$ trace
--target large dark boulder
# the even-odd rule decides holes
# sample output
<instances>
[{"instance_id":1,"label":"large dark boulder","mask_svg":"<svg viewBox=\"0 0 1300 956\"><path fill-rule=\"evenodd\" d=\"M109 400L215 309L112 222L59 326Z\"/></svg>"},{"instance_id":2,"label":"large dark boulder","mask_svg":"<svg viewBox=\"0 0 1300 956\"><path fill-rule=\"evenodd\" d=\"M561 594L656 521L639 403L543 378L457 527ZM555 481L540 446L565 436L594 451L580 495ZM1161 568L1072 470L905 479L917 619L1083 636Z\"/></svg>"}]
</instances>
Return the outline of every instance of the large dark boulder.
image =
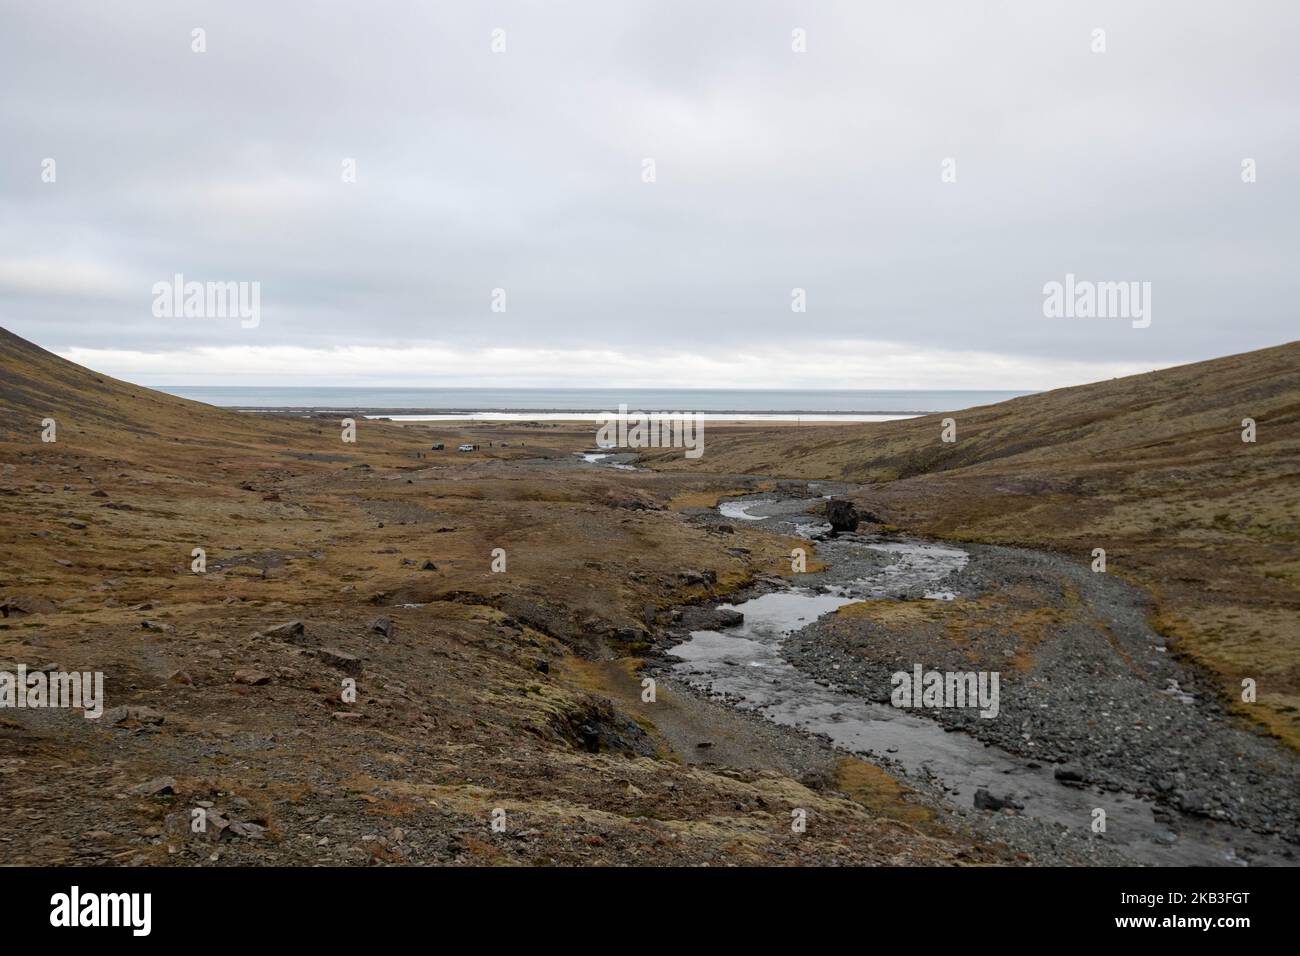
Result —
<instances>
[{"instance_id":1,"label":"large dark boulder","mask_svg":"<svg viewBox=\"0 0 1300 956\"><path fill-rule=\"evenodd\" d=\"M844 499L832 499L827 501L825 509L826 518L834 532L851 532L857 529L860 519L859 514L855 506L851 501Z\"/></svg>"}]
</instances>

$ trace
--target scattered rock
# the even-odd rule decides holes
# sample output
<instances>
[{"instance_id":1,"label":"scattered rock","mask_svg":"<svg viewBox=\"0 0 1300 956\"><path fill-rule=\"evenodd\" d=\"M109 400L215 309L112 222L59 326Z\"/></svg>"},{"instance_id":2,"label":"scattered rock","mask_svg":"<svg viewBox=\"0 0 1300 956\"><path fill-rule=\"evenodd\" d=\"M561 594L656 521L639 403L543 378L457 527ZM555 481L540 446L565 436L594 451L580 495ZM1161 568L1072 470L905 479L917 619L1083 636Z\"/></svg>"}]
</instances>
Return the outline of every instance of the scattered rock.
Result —
<instances>
[{"instance_id":1,"label":"scattered rock","mask_svg":"<svg viewBox=\"0 0 1300 956\"><path fill-rule=\"evenodd\" d=\"M133 787L129 792L134 795L145 796L168 795L176 793L176 782L174 778L169 776L161 776Z\"/></svg>"},{"instance_id":2,"label":"scattered rock","mask_svg":"<svg viewBox=\"0 0 1300 956\"><path fill-rule=\"evenodd\" d=\"M818 768L810 768L802 773L798 779L803 786L815 791L823 791L831 789L833 782L830 776L825 770Z\"/></svg>"},{"instance_id":3,"label":"scattered rock","mask_svg":"<svg viewBox=\"0 0 1300 956\"><path fill-rule=\"evenodd\" d=\"M380 634L386 638L391 638L393 633L394 626L392 620L386 617L380 617L372 620L368 623L368 629L372 632Z\"/></svg>"},{"instance_id":4,"label":"scattered rock","mask_svg":"<svg viewBox=\"0 0 1300 956\"><path fill-rule=\"evenodd\" d=\"M244 684L254 686L264 685L270 683L271 679L270 675L251 668L239 668L234 673L234 679L236 683Z\"/></svg>"},{"instance_id":5,"label":"scattered rock","mask_svg":"<svg viewBox=\"0 0 1300 956\"><path fill-rule=\"evenodd\" d=\"M317 656L323 661L333 667L351 675L359 675L362 671L362 661L356 656L335 648L322 648L317 651Z\"/></svg>"},{"instance_id":6,"label":"scattered rock","mask_svg":"<svg viewBox=\"0 0 1300 956\"><path fill-rule=\"evenodd\" d=\"M716 608L693 608L686 608L682 615L682 622L685 626L694 630L719 630L738 626L744 623L744 615L740 612L733 609Z\"/></svg>"},{"instance_id":7,"label":"scattered rock","mask_svg":"<svg viewBox=\"0 0 1300 956\"><path fill-rule=\"evenodd\" d=\"M232 822L229 826L230 832L234 835L255 840L262 839L265 834L266 828L258 824L246 822Z\"/></svg>"},{"instance_id":8,"label":"scattered rock","mask_svg":"<svg viewBox=\"0 0 1300 956\"><path fill-rule=\"evenodd\" d=\"M847 499L832 499L827 501L825 508L825 516L835 533L856 531L859 523L860 517L855 505Z\"/></svg>"},{"instance_id":9,"label":"scattered rock","mask_svg":"<svg viewBox=\"0 0 1300 956\"><path fill-rule=\"evenodd\" d=\"M102 716L103 721L111 725L133 724L146 725L155 725L162 724L165 720L165 715L160 712L146 706L133 706L121 705L105 711Z\"/></svg>"},{"instance_id":10,"label":"scattered rock","mask_svg":"<svg viewBox=\"0 0 1300 956\"><path fill-rule=\"evenodd\" d=\"M306 639L305 625L301 620L296 620L276 625L261 632L263 637L288 643L295 644L305 643Z\"/></svg>"},{"instance_id":11,"label":"scattered rock","mask_svg":"<svg viewBox=\"0 0 1300 956\"><path fill-rule=\"evenodd\" d=\"M52 601L44 598L24 596L11 596L0 600L0 615L7 617L14 615L49 613L56 611L58 606Z\"/></svg>"}]
</instances>

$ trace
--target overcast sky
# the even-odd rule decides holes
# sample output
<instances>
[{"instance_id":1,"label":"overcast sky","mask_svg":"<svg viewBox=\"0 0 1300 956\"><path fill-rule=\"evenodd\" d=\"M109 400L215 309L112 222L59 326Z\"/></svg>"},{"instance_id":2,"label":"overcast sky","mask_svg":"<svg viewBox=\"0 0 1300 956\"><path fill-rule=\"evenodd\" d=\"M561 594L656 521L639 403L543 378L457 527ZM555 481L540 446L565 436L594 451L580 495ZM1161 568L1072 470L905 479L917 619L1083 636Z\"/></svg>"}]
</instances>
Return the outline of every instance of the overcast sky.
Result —
<instances>
[{"instance_id":1,"label":"overcast sky","mask_svg":"<svg viewBox=\"0 0 1300 956\"><path fill-rule=\"evenodd\" d=\"M1293 2L1005 2L636 2L236 2L0 0L0 325L74 360L143 384L668 385L705 387L1048 388L1243 351L1296 339L1300 249L1300 4ZM1043 285L1069 273L1082 280L1151 282L1151 321L1044 317ZM260 320L155 317L153 285L179 272L186 280L260 282ZM791 311L792 289L806 289L807 312ZM1242 160L1254 159L1258 181L1243 183ZM356 183L342 181L346 158L356 159ZM806 53L792 49L794 29L806 31ZM946 158L955 160L956 182L941 181ZM496 288L505 289L506 312L491 310ZM206 52L193 52L195 28L205 30ZM655 182L643 182L644 159L654 159Z\"/></svg>"}]
</instances>

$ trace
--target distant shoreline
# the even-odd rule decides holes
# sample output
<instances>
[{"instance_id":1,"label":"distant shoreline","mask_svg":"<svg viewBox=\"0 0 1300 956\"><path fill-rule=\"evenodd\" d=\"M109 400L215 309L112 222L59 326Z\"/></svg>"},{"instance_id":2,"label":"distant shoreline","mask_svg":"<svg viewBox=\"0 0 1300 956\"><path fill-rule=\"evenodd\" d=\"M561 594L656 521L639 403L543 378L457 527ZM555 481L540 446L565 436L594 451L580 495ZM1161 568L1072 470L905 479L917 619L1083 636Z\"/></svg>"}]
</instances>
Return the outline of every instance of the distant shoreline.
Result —
<instances>
[{"instance_id":1,"label":"distant shoreline","mask_svg":"<svg viewBox=\"0 0 1300 956\"><path fill-rule=\"evenodd\" d=\"M623 407L635 413L670 412L700 414L711 420L877 421L957 411L1023 397L1025 392L994 390L810 389L530 388L388 388L213 386L162 386L160 391L219 407L255 414L303 415L344 414L413 420L518 419L528 417L543 420L596 420Z\"/></svg>"},{"instance_id":2,"label":"distant shoreline","mask_svg":"<svg viewBox=\"0 0 1300 956\"><path fill-rule=\"evenodd\" d=\"M390 409L359 407L234 406L216 406L239 413L308 416L350 414L367 418L414 422L425 421L498 421L507 423L534 420L583 422L598 421L617 414L615 410L598 411L570 409ZM705 421L754 421L863 422L886 421L918 417L937 413L917 410L900 411L748 410L730 409L695 412L685 409L645 409L634 412L638 414L674 413L679 412L700 415Z\"/></svg>"}]
</instances>

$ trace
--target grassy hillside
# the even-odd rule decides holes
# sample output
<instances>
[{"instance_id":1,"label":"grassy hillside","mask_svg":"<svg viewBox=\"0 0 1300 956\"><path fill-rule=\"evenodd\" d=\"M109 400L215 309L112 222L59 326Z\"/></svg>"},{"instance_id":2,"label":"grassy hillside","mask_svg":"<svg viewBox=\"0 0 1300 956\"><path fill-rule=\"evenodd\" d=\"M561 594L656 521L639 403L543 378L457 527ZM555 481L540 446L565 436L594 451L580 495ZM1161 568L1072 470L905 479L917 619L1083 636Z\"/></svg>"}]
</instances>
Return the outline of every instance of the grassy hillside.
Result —
<instances>
[{"instance_id":1,"label":"grassy hillside","mask_svg":"<svg viewBox=\"0 0 1300 956\"><path fill-rule=\"evenodd\" d=\"M720 750L753 733L742 720L723 732L665 689L653 714L630 716L624 698L640 701L640 680L629 670L621 688L593 677L587 662L636 649L659 613L676 601L725 591L761 572L787 568L788 542L742 528L721 540L666 502L715 497L729 485L707 477L620 472L581 465L572 452L592 445L591 428L419 425L358 421L357 442L344 445L337 420L244 416L140 388L83 369L0 329L0 670L48 666L104 673L107 716L94 722L77 713L6 709L0 716L0 753L23 772L0 775L0 863L264 864L427 863L872 863L1008 859L942 832L920 835L892 779L859 797L814 792L794 780L778 754L759 753L740 770L705 767L695 743L718 737ZM185 821L198 800L223 810L244 829L217 842L191 836ZM836 823L800 839L789 831L790 805ZM431 452L434 440L454 448L461 440L495 444L474 453ZM509 833L494 833L489 815L498 808L509 813ZM57 441L41 441L41 420L56 419ZM490 570L495 548L507 550L508 570ZM356 699L341 696L343 675L356 677ZM195 547L206 550L206 571L190 569ZM305 625L296 637L273 628L294 619ZM148 782L166 775L168 792L150 791Z\"/></svg>"},{"instance_id":2,"label":"grassy hillside","mask_svg":"<svg viewBox=\"0 0 1300 956\"><path fill-rule=\"evenodd\" d=\"M1156 624L1186 653L1217 675L1228 700L1295 746L1300 744L1300 342L1122 379L1057 390L956 413L878 424L715 430L707 434L704 458L690 463L671 453L645 457L655 468L843 479L867 485L855 499L893 525L944 537L1049 548L1089 563L1093 548L1106 549L1109 570L1145 587L1156 599ZM1249 705L1239 701L1242 678L1257 680L1259 701ZM956 442L940 440L945 417L956 419ZM1257 422L1257 442L1242 442L1244 418Z\"/></svg>"}]
</instances>

